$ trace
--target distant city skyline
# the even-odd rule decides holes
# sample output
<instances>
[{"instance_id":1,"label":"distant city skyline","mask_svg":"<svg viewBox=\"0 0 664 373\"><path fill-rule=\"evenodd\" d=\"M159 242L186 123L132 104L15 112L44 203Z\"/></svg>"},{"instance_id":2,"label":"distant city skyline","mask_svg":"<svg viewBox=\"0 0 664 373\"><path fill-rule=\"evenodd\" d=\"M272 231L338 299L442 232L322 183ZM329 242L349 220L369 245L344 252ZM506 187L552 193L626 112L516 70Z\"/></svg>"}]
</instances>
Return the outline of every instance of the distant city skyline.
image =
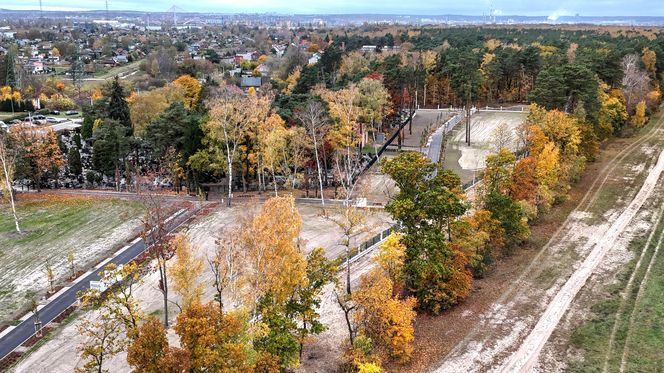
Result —
<instances>
[{"instance_id":1,"label":"distant city skyline","mask_svg":"<svg viewBox=\"0 0 664 373\"><path fill-rule=\"evenodd\" d=\"M556 19L561 16L572 16L578 14L584 16L664 16L664 1L656 0L633 0L629 1L609 0L564 0L558 1L540 0L477 0L469 2L449 1L412 0L408 2L400 0L381 0L378 7L375 1L363 0L246 0L239 2L235 0L198 0L194 2L178 0L143 0L139 1L123 0L109 0L109 10L129 10L151 12L164 12L174 5L188 12L245 13L265 13L269 12L290 14L373 14L444 15L448 14L465 15L477 15L488 14L492 8L497 15L547 16L551 19ZM42 0L44 10L63 11L105 10L105 0ZM4 0L0 8L18 10L26 10L39 9L39 0Z\"/></svg>"}]
</instances>

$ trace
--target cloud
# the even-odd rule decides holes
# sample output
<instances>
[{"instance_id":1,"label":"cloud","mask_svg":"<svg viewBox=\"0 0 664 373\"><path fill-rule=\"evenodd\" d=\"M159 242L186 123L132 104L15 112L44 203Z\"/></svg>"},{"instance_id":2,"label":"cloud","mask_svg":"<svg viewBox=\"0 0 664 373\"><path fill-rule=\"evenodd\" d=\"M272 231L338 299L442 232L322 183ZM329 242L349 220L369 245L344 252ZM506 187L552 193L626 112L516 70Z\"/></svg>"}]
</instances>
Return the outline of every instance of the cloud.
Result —
<instances>
[{"instance_id":1,"label":"cloud","mask_svg":"<svg viewBox=\"0 0 664 373\"><path fill-rule=\"evenodd\" d=\"M571 15L571 12L568 12L567 10L560 8L556 10L547 17L547 19L551 21L555 21L562 16L566 16Z\"/></svg>"}]
</instances>

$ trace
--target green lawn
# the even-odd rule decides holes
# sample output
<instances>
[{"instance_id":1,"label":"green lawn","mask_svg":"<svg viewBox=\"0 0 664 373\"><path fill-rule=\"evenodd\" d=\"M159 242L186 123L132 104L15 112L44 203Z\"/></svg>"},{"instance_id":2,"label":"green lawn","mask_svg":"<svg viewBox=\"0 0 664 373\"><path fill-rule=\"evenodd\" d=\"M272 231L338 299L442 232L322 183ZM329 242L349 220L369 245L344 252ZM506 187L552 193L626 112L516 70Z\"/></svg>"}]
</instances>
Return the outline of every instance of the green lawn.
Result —
<instances>
[{"instance_id":1,"label":"green lawn","mask_svg":"<svg viewBox=\"0 0 664 373\"><path fill-rule=\"evenodd\" d=\"M134 62L119 66L108 69L104 69L94 73L91 77L103 79L109 79L114 77L119 74L128 72L139 69L142 60L134 61Z\"/></svg>"},{"instance_id":2,"label":"green lawn","mask_svg":"<svg viewBox=\"0 0 664 373\"><path fill-rule=\"evenodd\" d=\"M625 354L625 372L661 372L664 365L664 355L661 350L664 345L664 273L664 248L660 247L645 284L646 272L658 243L664 246L659 240L664 233L664 220L656 227L655 235L647 247L647 235L635 238L630 244L630 250L634 252L637 258L627 264L619 275L617 283L609 286L605 289L605 300L599 302L591 307L592 317L575 330L572 336L572 344L582 351L583 359L570 361L570 372L601 372L608 355L608 372L618 372ZM642 263L636 273L632 288L621 307L622 296L631 275L634 271L638 258L643 250L646 250ZM609 347L609 342L613 328L617 322L614 343ZM643 288L641 297L637 300L640 283Z\"/></svg>"},{"instance_id":3,"label":"green lawn","mask_svg":"<svg viewBox=\"0 0 664 373\"><path fill-rule=\"evenodd\" d=\"M69 275L67 256L69 252L74 252L78 269L86 269L105 257L124 243L140 226L138 219L142 210L140 203L117 200L94 200L85 198L45 197L45 199L19 203L18 213L23 234L17 234L14 229L14 222L8 207L4 204L0 210L0 323L9 321L9 316L24 306L26 296L46 290L48 286L45 273L45 264L48 260L54 269L58 278L63 279Z\"/></svg>"}]
</instances>

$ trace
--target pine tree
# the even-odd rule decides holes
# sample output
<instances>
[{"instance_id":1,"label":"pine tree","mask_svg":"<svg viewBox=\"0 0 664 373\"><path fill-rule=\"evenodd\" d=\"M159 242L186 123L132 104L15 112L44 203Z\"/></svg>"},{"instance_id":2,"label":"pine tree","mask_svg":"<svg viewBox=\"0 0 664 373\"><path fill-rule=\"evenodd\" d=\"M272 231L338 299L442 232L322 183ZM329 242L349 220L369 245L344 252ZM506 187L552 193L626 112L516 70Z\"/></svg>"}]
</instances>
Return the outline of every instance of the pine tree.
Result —
<instances>
[{"instance_id":1,"label":"pine tree","mask_svg":"<svg viewBox=\"0 0 664 373\"><path fill-rule=\"evenodd\" d=\"M117 120L122 125L131 130L132 126L130 116L130 112L124 91L119 81L119 78L116 76L112 84L110 97L108 105L108 118Z\"/></svg>"},{"instance_id":2,"label":"pine tree","mask_svg":"<svg viewBox=\"0 0 664 373\"><path fill-rule=\"evenodd\" d=\"M11 48L5 56L5 85L7 85L14 89L16 88L18 84L16 70L15 56L14 52Z\"/></svg>"},{"instance_id":3,"label":"pine tree","mask_svg":"<svg viewBox=\"0 0 664 373\"><path fill-rule=\"evenodd\" d=\"M76 148L71 148L68 153L68 159L69 169L71 173L78 176L82 174L82 167L80 155L79 150Z\"/></svg>"},{"instance_id":4,"label":"pine tree","mask_svg":"<svg viewBox=\"0 0 664 373\"><path fill-rule=\"evenodd\" d=\"M77 87L79 97L80 96L81 90L81 81L83 72L82 69L82 64L79 53L78 48L75 48L72 55L71 60L70 74L72 81L73 85Z\"/></svg>"}]
</instances>

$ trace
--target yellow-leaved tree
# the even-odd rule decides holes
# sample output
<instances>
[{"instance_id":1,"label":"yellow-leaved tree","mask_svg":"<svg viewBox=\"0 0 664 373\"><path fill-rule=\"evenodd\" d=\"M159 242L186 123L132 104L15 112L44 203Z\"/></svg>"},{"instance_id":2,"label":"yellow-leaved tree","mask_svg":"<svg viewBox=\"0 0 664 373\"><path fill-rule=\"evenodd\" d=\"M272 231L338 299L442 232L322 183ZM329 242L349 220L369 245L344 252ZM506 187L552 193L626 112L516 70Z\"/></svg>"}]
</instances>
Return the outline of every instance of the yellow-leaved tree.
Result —
<instances>
[{"instance_id":1,"label":"yellow-leaved tree","mask_svg":"<svg viewBox=\"0 0 664 373\"><path fill-rule=\"evenodd\" d=\"M410 359L413 351L414 332L413 321L416 315L414 308L416 304L415 298L411 297L403 299L393 296L393 284L389 277L380 269L375 269L362 276L359 287L352 296L356 309L353 319L356 325L358 334L369 337L374 343L377 353L385 355L404 363Z\"/></svg>"},{"instance_id":2,"label":"yellow-leaved tree","mask_svg":"<svg viewBox=\"0 0 664 373\"><path fill-rule=\"evenodd\" d=\"M173 81L173 85L182 89L183 93L184 100L183 101L187 109L191 109L195 107L198 103L200 99L200 95L202 90L202 86L200 82L196 79L188 75L182 75Z\"/></svg>"},{"instance_id":3,"label":"yellow-leaved tree","mask_svg":"<svg viewBox=\"0 0 664 373\"><path fill-rule=\"evenodd\" d=\"M178 234L172 240L170 244L175 255L174 261L168 269L168 273L173 281L173 290L182 298L182 308L185 309L195 303L199 303L203 293L203 284L198 281L203 269L203 260L195 256L193 247L189 244L189 237L185 234Z\"/></svg>"},{"instance_id":4,"label":"yellow-leaved tree","mask_svg":"<svg viewBox=\"0 0 664 373\"><path fill-rule=\"evenodd\" d=\"M296 241L300 233L301 217L295 206L294 200L292 196L286 197L275 197L265 202L261 211L243 230L244 258L245 262L240 282L245 295L247 307L256 312L257 302L268 294L273 304L283 304L292 294L294 289L304 285L306 280L306 261L299 249Z\"/></svg>"},{"instance_id":5,"label":"yellow-leaved tree","mask_svg":"<svg viewBox=\"0 0 664 373\"><path fill-rule=\"evenodd\" d=\"M647 118L646 117L646 105L645 101L641 101L637 104L635 113L633 117L632 118L632 126L636 128L640 128L644 126L646 122Z\"/></svg>"}]
</instances>

